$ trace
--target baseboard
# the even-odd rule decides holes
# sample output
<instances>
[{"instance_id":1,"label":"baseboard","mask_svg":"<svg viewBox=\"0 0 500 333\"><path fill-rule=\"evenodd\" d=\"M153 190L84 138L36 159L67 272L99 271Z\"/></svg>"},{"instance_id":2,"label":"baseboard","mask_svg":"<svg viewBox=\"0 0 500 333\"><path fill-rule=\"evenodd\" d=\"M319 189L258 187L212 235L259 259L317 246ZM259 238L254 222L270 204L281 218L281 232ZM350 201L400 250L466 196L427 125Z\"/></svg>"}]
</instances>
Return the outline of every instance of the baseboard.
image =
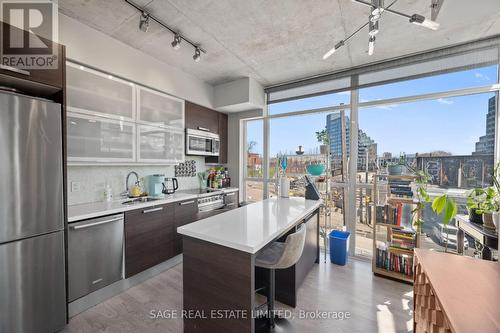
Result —
<instances>
[{"instance_id":1,"label":"baseboard","mask_svg":"<svg viewBox=\"0 0 500 333\"><path fill-rule=\"evenodd\" d=\"M177 256L151 268L135 275L127 279L123 279L89 294L68 304L68 312L70 318L94 306L123 292L128 289L153 277L181 263L182 263L182 254Z\"/></svg>"}]
</instances>

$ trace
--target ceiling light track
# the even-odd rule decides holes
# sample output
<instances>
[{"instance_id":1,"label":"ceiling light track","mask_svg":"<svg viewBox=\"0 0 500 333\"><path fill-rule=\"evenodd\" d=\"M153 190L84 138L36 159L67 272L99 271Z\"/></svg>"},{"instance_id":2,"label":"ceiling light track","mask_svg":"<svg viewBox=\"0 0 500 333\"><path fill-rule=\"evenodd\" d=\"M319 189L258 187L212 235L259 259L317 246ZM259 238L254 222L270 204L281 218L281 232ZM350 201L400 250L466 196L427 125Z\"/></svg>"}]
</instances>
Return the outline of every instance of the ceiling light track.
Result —
<instances>
[{"instance_id":1,"label":"ceiling light track","mask_svg":"<svg viewBox=\"0 0 500 333\"><path fill-rule=\"evenodd\" d=\"M422 26L432 30L437 30L439 27L439 23L427 19L423 16L418 14L408 15L390 8L399 0L393 0L391 4L384 8L384 0L372 0L369 2L362 0L354 0L352 1L371 7L371 12L368 21L346 38L337 43L334 47L324 54L323 59L327 59L355 35L367 26L369 26L369 33L368 55L373 55L375 44L375 36L379 31L379 21L383 13L386 12L407 18L410 23Z\"/></svg>"},{"instance_id":2,"label":"ceiling light track","mask_svg":"<svg viewBox=\"0 0 500 333\"><path fill-rule=\"evenodd\" d=\"M155 22L164 28L168 30L174 35L174 39L172 43L172 47L176 50L180 48L181 41L184 41L189 44L195 49L195 53L193 58L196 62L200 61L201 53L206 53L208 52L199 45L199 44L194 42L182 35L177 31L170 27L164 23L159 19L152 15L135 3L130 0L123 0L128 4L133 7L141 13L141 16L139 26L140 30L146 32L148 31L151 20Z\"/></svg>"}]
</instances>

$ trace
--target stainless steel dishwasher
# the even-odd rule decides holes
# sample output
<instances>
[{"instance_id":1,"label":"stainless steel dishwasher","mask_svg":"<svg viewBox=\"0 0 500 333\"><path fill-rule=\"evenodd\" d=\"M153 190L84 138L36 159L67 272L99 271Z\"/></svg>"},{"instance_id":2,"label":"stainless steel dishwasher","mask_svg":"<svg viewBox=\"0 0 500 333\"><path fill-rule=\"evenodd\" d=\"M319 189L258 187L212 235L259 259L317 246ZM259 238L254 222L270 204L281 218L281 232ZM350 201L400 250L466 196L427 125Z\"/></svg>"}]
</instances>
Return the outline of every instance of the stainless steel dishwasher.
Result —
<instances>
[{"instance_id":1,"label":"stainless steel dishwasher","mask_svg":"<svg viewBox=\"0 0 500 333\"><path fill-rule=\"evenodd\" d=\"M110 216L82 221L69 224L68 243L68 276L69 298L70 302L121 279L122 276L124 229L124 214Z\"/></svg>"}]
</instances>

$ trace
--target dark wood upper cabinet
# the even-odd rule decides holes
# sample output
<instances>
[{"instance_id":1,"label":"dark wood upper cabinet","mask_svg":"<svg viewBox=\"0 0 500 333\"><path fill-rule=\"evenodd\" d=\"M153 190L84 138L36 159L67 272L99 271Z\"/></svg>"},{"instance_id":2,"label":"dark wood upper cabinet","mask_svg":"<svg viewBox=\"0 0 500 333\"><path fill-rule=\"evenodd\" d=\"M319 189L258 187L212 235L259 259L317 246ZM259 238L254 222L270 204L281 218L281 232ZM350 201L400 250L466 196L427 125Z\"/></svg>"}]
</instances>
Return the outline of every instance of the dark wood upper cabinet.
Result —
<instances>
[{"instance_id":1,"label":"dark wood upper cabinet","mask_svg":"<svg viewBox=\"0 0 500 333\"><path fill-rule=\"evenodd\" d=\"M228 148L228 116L227 114L219 113L219 118L218 116L219 124L220 146L220 152L219 159L218 163L222 164L226 164L227 162Z\"/></svg>"},{"instance_id":2,"label":"dark wood upper cabinet","mask_svg":"<svg viewBox=\"0 0 500 333\"><path fill-rule=\"evenodd\" d=\"M127 278L143 271L173 257L174 253L174 204L169 204L165 205L151 207L130 211L125 213L125 277Z\"/></svg>"},{"instance_id":3,"label":"dark wood upper cabinet","mask_svg":"<svg viewBox=\"0 0 500 333\"><path fill-rule=\"evenodd\" d=\"M218 133L219 127L218 112L196 104L185 101L185 127L191 129L208 130L213 133Z\"/></svg>"},{"instance_id":4,"label":"dark wood upper cabinet","mask_svg":"<svg viewBox=\"0 0 500 333\"><path fill-rule=\"evenodd\" d=\"M209 130L210 132L219 134L220 138L220 155L217 157L209 156L205 157L206 163L221 164L227 163L228 139L228 117L227 115L193 103L185 101L185 127L190 129Z\"/></svg>"},{"instance_id":5,"label":"dark wood upper cabinet","mask_svg":"<svg viewBox=\"0 0 500 333\"><path fill-rule=\"evenodd\" d=\"M0 76L9 76L16 79L20 79L37 83L60 89L63 89L64 85L65 51L64 46L40 37L45 43L52 43L52 47L57 49L57 57L54 61L58 64L55 69L24 69L20 70L15 68L2 66L0 69ZM29 90L29 86L25 86L28 90L20 83L18 84L19 81L13 81L8 84L15 88L28 93L33 94L33 92ZM8 32L11 29L23 31L19 29L2 22L2 28L4 32Z\"/></svg>"}]
</instances>

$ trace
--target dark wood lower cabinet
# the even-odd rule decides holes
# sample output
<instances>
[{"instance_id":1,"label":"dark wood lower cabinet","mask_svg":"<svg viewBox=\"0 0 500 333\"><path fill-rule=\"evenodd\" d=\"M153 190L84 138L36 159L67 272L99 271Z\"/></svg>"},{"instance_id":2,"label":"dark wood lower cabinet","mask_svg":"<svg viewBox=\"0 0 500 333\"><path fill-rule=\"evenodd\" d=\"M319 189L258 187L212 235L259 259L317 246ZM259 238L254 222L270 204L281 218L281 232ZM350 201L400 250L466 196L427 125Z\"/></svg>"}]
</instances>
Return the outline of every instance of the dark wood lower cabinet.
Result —
<instances>
[{"instance_id":1,"label":"dark wood lower cabinet","mask_svg":"<svg viewBox=\"0 0 500 333\"><path fill-rule=\"evenodd\" d=\"M197 221L198 208L197 199L196 198L192 199L175 203L174 214L175 223L174 224L174 255L177 255L183 252L182 241L182 236L177 233L177 228L186 224L188 224Z\"/></svg>"},{"instance_id":2,"label":"dark wood lower cabinet","mask_svg":"<svg viewBox=\"0 0 500 333\"><path fill-rule=\"evenodd\" d=\"M177 228L186 224L191 223L208 216L201 217L198 212L198 207L197 198L191 199L164 205L134 210L125 213L125 277L127 278L165 261L183 252L182 236L177 233ZM237 208L238 198L238 192L232 192L229 197L232 201L226 210L222 210L212 211L213 214L225 212L230 209Z\"/></svg>"},{"instance_id":3,"label":"dark wood lower cabinet","mask_svg":"<svg viewBox=\"0 0 500 333\"><path fill-rule=\"evenodd\" d=\"M145 270L171 258L174 256L174 204L166 204L168 205L157 206L131 211L125 213L125 277L127 278Z\"/></svg>"}]
</instances>

